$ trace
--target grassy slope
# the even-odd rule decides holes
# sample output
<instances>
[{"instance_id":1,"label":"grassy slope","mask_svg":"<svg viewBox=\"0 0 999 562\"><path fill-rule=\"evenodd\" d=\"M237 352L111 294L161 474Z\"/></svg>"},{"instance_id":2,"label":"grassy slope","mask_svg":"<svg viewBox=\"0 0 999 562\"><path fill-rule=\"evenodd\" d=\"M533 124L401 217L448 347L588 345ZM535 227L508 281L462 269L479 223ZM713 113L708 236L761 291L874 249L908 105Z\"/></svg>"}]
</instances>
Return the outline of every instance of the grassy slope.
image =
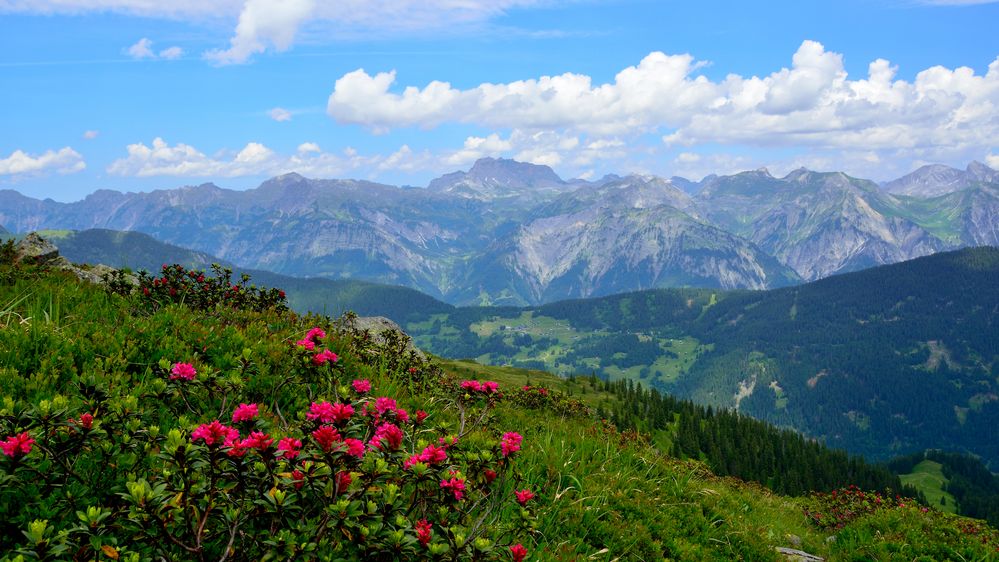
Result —
<instances>
[{"instance_id":1,"label":"grassy slope","mask_svg":"<svg viewBox=\"0 0 999 562\"><path fill-rule=\"evenodd\" d=\"M929 460L925 460L913 467L913 472L899 476L905 484L914 486L926 496L928 503L945 512L956 513L956 499L944 489L949 480L943 475L942 464ZM945 504L940 503L943 497Z\"/></svg>"},{"instance_id":2,"label":"grassy slope","mask_svg":"<svg viewBox=\"0 0 999 562\"><path fill-rule=\"evenodd\" d=\"M526 442L520 462L524 485L540 491L538 532L530 549L539 560L645 560L665 558L677 560L777 560L774 546L791 546L791 534L801 538L801 548L833 560L878 559L910 560L926 552L934 559L986 559L990 552L956 530L963 519L934 512L923 514L915 510L880 513L861 519L837 532L838 541L826 542L831 532L815 528L802 513L802 500L778 496L738 480L714 478L701 464L667 458L641 442L628 439L589 420L502 403L495 413L495 426L522 431ZM248 349L271 362L278 350L306 326L303 321L221 311L206 316L174 306L151 315L133 310L126 301L62 274L0 286L0 326L4 352L0 354L3 393L35 401L61 393L74 394L73 380L78 376L95 376L117 387L138 385L145 365L206 343L208 351L202 361L226 370ZM408 394L387 356L355 357L344 352L344 359L356 375L369 377L380 391L403 396L407 404L441 404L433 394ZM527 374L489 369L477 373L501 380L503 390L508 393L527 380ZM460 377L478 369L473 364L447 363ZM530 373L532 383L559 383L549 375ZM455 412L434 408L443 423L454 421ZM567 391L573 383L561 381Z\"/></svg>"}]
</instances>

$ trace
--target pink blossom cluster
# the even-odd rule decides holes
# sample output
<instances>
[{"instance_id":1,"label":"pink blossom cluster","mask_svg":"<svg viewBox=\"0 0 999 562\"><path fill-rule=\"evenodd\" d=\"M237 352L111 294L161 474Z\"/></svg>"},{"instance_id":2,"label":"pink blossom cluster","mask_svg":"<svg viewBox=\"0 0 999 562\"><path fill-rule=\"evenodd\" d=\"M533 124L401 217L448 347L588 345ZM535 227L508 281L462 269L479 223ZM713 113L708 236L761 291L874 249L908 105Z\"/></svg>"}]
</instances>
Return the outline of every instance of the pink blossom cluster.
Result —
<instances>
[{"instance_id":1,"label":"pink blossom cluster","mask_svg":"<svg viewBox=\"0 0 999 562\"><path fill-rule=\"evenodd\" d=\"M447 458L446 448L442 447L438 447L433 445L429 445L419 454L413 455L404 462L404 468L408 469L418 463L423 463L431 466L437 464L444 462Z\"/></svg>"},{"instance_id":2,"label":"pink blossom cluster","mask_svg":"<svg viewBox=\"0 0 999 562\"><path fill-rule=\"evenodd\" d=\"M259 414L258 405L254 403L253 404L241 403L235 409L232 418L233 423L237 423L245 421L250 421L256 418Z\"/></svg>"},{"instance_id":3,"label":"pink blossom cluster","mask_svg":"<svg viewBox=\"0 0 999 562\"><path fill-rule=\"evenodd\" d=\"M406 410L398 407L396 400L386 397L377 397L372 408L371 403L365 403L364 410L365 415L373 417L376 422L391 415L399 422L404 423L409 421L409 416Z\"/></svg>"},{"instance_id":4,"label":"pink blossom cluster","mask_svg":"<svg viewBox=\"0 0 999 562\"><path fill-rule=\"evenodd\" d=\"M193 381L197 373L197 372L193 365L189 363L178 362L173 364L171 371L170 380L177 380L179 379L189 381Z\"/></svg>"},{"instance_id":5,"label":"pink blossom cluster","mask_svg":"<svg viewBox=\"0 0 999 562\"><path fill-rule=\"evenodd\" d=\"M538 387L527 385L522 387L522 391L529 392L533 391L543 396L547 396L549 392L547 388L543 387Z\"/></svg>"},{"instance_id":6,"label":"pink blossom cluster","mask_svg":"<svg viewBox=\"0 0 999 562\"><path fill-rule=\"evenodd\" d=\"M521 435L515 432L508 432L503 435L501 443L501 451L504 457L507 457L513 453L520 450L522 441L523 439Z\"/></svg>"},{"instance_id":7,"label":"pink blossom cluster","mask_svg":"<svg viewBox=\"0 0 999 562\"><path fill-rule=\"evenodd\" d=\"M528 553L526 549L522 544L518 543L509 547L513 561L514 562L522 562L526 557Z\"/></svg>"},{"instance_id":8,"label":"pink blossom cluster","mask_svg":"<svg viewBox=\"0 0 999 562\"><path fill-rule=\"evenodd\" d=\"M235 443L239 444L240 435L237 429L227 426L216 420L208 424L203 424L196 428L192 433L192 441L203 440L206 445L222 445L230 447Z\"/></svg>"},{"instance_id":9,"label":"pink blossom cluster","mask_svg":"<svg viewBox=\"0 0 999 562\"><path fill-rule=\"evenodd\" d=\"M352 386L355 392L359 394L365 394L371 391L372 386L370 381L367 379L359 379L352 382Z\"/></svg>"},{"instance_id":10,"label":"pink blossom cluster","mask_svg":"<svg viewBox=\"0 0 999 562\"><path fill-rule=\"evenodd\" d=\"M354 409L351 405L340 403L332 404L326 400L322 402L313 402L310 406L310 410L306 417L309 420L317 420L322 423L333 423L335 424L345 422L351 418L354 413Z\"/></svg>"},{"instance_id":11,"label":"pink blossom cluster","mask_svg":"<svg viewBox=\"0 0 999 562\"><path fill-rule=\"evenodd\" d=\"M521 506L525 506L529 501L535 497L535 494L529 489L525 489L523 490L515 491L515 496L517 501Z\"/></svg>"},{"instance_id":12,"label":"pink blossom cluster","mask_svg":"<svg viewBox=\"0 0 999 562\"><path fill-rule=\"evenodd\" d=\"M28 432L23 432L17 435L13 435L0 442L0 450L7 456L15 459L30 453L35 440L30 436Z\"/></svg>"},{"instance_id":13,"label":"pink blossom cluster","mask_svg":"<svg viewBox=\"0 0 999 562\"><path fill-rule=\"evenodd\" d=\"M382 449L387 445L390 450L397 450L401 446L403 438L403 433L401 429L393 423L388 422L384 422L377 426L375 433L369 442L370 447L376 449Z\"/></svg>"},{"instance_id":14,"label":"pink blossom cluster","mask_svg":"<svg viewBox=\"0 0 999 562\"><path fill-rule=\"evenodd\" d=\"M414 527L417 533L417 539L421 545L426 546L428 545L432 537L432 525L424 518L417 522Z\"/></svg>"},{"instance_id":15,"label":"pink blossom cluster","mask_svg":"<svg viewBox=\"0 0 999 562\"><path fill-rule=\"evenodd\" d=\"M471 393L494 394L498 392L498 383L491 381L484 381L482 382L474 380L466 380L459 383L462 389Z\"/></svg>"},{"instance_id":16,"label":"pink blossom cluster","mask_svg":"<svg viewBox=\"0 0 999 562\"><path fill-rule=\"evenodd\" d=\"M452 478L441 480L440 484L440 488L450 491L453 495L455 500L459 501L463 499L465 491L465 480L452 475Z\"/></svg>"}]
</instances>

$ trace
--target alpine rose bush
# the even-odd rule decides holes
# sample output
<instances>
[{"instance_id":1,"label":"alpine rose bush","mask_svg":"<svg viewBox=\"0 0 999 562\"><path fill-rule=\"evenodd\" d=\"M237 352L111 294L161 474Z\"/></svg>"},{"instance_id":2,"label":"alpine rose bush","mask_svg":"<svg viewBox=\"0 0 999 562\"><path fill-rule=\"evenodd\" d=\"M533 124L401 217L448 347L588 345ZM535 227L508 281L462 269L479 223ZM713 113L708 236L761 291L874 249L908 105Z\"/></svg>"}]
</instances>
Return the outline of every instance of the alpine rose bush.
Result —
<instances>
[{"instance_id":1,"label":"alpine rose bush","mask_svg":"<svg viewBox=\"0 0 999 562\"><path fill-rule=\"evenodd\" d=\"M159 362L148 381L132 394L113 400L100 382L80 384L84 393L73 402L62 397L0 417L0 553L16 552L27 560L249 560L336 559L523 560L528 552L523 546L536 526L529 489L518 490L517 452L526 444L519 432L501 432L489 413L499 387L482 382L477 392L490 399L469 401L444 389L434 406L453 408L458 422L449 425L430 408L407 411L411 397L383 395L368 378L348 376L346 365L358 365L327 330L315 328L285 340L280 354L281 376L273 378L273 390L255 390L253 352L214 355L207 345L191 362ZM410 366L399 365L399 380L411 380ZM212 364L213 356L230 363ZM183 273L196 285L199 277ZM435 427L424 424L433 415Z\"/></svg>"}]
</instances>

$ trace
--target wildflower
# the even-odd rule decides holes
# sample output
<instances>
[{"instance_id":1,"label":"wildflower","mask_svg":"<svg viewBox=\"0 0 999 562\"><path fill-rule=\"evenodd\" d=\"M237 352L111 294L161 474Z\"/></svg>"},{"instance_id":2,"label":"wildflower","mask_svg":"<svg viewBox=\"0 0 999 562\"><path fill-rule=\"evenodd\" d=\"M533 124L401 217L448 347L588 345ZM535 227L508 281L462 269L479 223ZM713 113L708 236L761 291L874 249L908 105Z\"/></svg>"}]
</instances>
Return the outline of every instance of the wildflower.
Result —
<instances>
[{"instance_id":1,"label":"wildflower","mask_svg":"<svg viewBox=\"0 0 999 562\"><path fill-rule=\"evenodd\" d=\"M503 435L501 446L501 450L504 457L506 457L515 452L520 451L522 440L523 439L521 435L515 432L508 432Z\"/></svg>"},{"instance_id":2,"label":"wildflower","mask_svg":"<svg viewBox=\"0 0 999 562\"><path fill-rule=\"evenodd\" d=\"M441 447L437 447L433 445L430 445L425 448L421 454L425 462L429 464L438 464L444 462L447 458L446 448Z\"/></svg>"},{"instance_id":3,"label":"wildflower","mask_svg":"<svg viewBox=\"0 0 999 562\"><path fill-rule=\"evenodd\" d=\"M491 381L486 381L482 383L482 391L488 394L492 394L498 392L498 383Z\"/></svg>"},{"instance_id":4,"label":"wildflower","mask_svg":"<svg viewBox=\"0 0 999 562\"><path fill-rule=\"evenodd\" d=\"M337 362L339 358L337 354L332 352L328 349L324 349L324 350L320 352L313 356L312 360L315 365L322 365L328 362Z\"/></svg>"},{"instance_id":5,"label":"wildflower","mask_svg":"<svg viewBox=\"0 0 999 562\"><path fill-rule=\"evenodd\" d=\"M247 453L248 449L245 445L245 441L234 440L227 441L226 445L229 449L226 454L231 457L243 457Z\"/></svg>"},{"instance_id":6,"label":"wildflower","mask_svg":"<svg viewBox=\"0 0 999 562\"><path fill-rule=\"evenodd\" d=\"M258 431L253 431L247 439L243 440L240 445L244 448L251 448L259 451L263 451L269 448L273 442L273 439L266 433Z\"/></svg>"},{"instance_id":7,"label":"wildflower","mask_svg":"<svg viewBox=\"0 0 999 562\"><path fill-rule=\"evenodd\" d=\"M313 402L310 406L310 412L305 416L310 420L318 420L323 423L335 423L348 420L353 416L354 410L351 405L339 403L333 404L325 401L323 402Z\"/></svg>"},{"instance_id":8,"label":"wildflower","mask_svg":"<svg viewBox=\"0 0 999 562\"><path fill-rule=\"evenodd\" d=\"M312 432L313 437L325 452L329 452L332 448L334 444L340 442L341 438L337 430L333 427L328 425L324 425Z\"/></svg>"},{"instance_id":9,"label":"wildflower","mask_svg":"<svg viewBox=\"0 0 999 562\"><path fill-rule=\"evenodd\" d=\"M363 442L357 439L349 438L344 440L347 447L347 453L352 456L359 458L363 458L365 449Z\"/></svg>"},{"instance_id":10,"label":"wildflower","mask_svg":"<svg viewBox=\"0 0 999 562\"><path fill-rule=\"evenodd\" d=\"M305 475L298 468L292 471L291 475L293 482L293 484L296 490L301 489L304 483L304 479Z\"/></svg>"},{"instance_id":11,"label":"wildflower","mask_svg":"<svg viewBox=\"0 0 999 562\"><path fill-rule=\"evenodd\" d=\"M192 441L203 440L206 445L224 445L228 446L239 438L239 433L236 429L226 426L216 420L208 424L202 424L192 432Z\"/></svg>"},{"instance_id":12,"label":"wildflower","mask_svg":"<svg viewBox=\"0 0 999 562\"><path fill-rule=\"evenodd\" d=\"M258 416L258 405L254 403L252 404L241 403L235 409L231 420L235 423L252 420Z\"/></svg>"},{"instance_id":13,"label":"wildflower","mask_svg":"<svg viewBox=\"0 0 999 562\"><path fill-rule=\"evenodd\" d=\"M418 410L415 414L415 423L418 425L423 423L423 422L428 416L427 412L422 410Z\"/></svg>"},{"instance_id":14,"label":"wildflower","mask_svg":"<svg viewBox=\"0 0 999 562\"><path fill-rule=\"evenodd\" d=\"M400 428L394 424L386 422L378 426L369 444L374 448L381 448L383 444L387 443L390 449L394 450L400 448L403 438L403 434Z\"/></svg>"},{"instance_id":15,"label":"wildflower","mask_svg":"<svg viewBox=\"0 0 999 562\"><path fill-rule=\"evenodd\" d=\"M296 345L303 348L308 351L314 350L316 345L313 341L306 339L296 341Z\"/></svg>"},{"instance_id":16,"label":"wildflower","mask_svg":"<svg viewBox=\"0 0 999 562\"><path fill-rule=\"evenodd\" d=\"M488 484L495 480L497 476L496 472L490 469L484 469L483 472L487 485Z\"/></svg>"},{"instance_id":17,"label":"wildflower","mask_svg":"<svg viewBox=\"0 0 999 562\"><path fill-rule=\"evenodd\" d=\"M526 549L522 544L519 543L510 547L509 548L510 552L514 562L522 562L526 557L528 553Z\"/></svg>"},{"instance_id":18,"label":"wildflower","mask_svg":"<svg viewBox=\"0 0 999 562\"><path fill-rule=\"evenodd\" d=\"M82 429L86 430L91 431L94 419L92 414L88 413L83 413L78 422Z\"/></svg>"},{"instance_id":19,"label":"wildflower","mask_svg":"<svg viewBox=\"0 0 999 562\"><path fill-rule=\"evenodd\" d=\"M522 506L526 506L529 501L535 497L535 495L532 491L528 489L523 489L525 490L515 491L515 495L518 503Z\"/></svg>"},{"instance_id":20,"label":"wildflower","mask_svg":"<svg viewBox=\"0 0 999 562\"><path fill-rule=\"evenodd\" d=\"M315 342L316 339L325 339L327 335L326 335L325 331L318 327L314 327L308 331L304 339L306 340Z\"/></svg>"},{"instance_id":21,"label":"wildflower","mask_svg":"<svg viewBox=\"0 0 999 562\"><path fill-rule=\"evenodd\" d=\"M336 480L337 490L340 492L346 491L352 481L351 473L347 471L342 471L337 474Z\"/></svg>"},{"instance_id":22,"label":"wildflower","mask_svg":"<svg viewBox=\"0 0 999 562\"><path fill-rule=\"evenodd\" d=\"M447 480L441 480L440 485L441 489L451 490L456 501L461 501L463 498L465 490L465 480L457 477L453 477Z\"/></svg>"},{"instance_id":23,"label":"wildflower","mask_svg":"<svg viewBox=\"0 0 999 562\"><path fill-rule=\"evenodd\" d=\"M285 437L280 440L276 449L280 452L283 451L282 457L286 459L294 459L299 455L302 444L301 440L289 437Z\"/></svg>"},{"instance_id":24,"label":"wildflower","mask_svg":"<svg viewBox=\"0 0 999 562\"><path fill-rule=\"evenodd\" d=\"M472 380L465 380L460 383L460 387L465 390L475 392L482 392L482 385L478 381Z\"/></svg>"},{"instance_id":25,"label":"wildflower","mask_svg":"<svg viewBox=\"0 0 999 562\"><path fill-rule=\"evenodd\" d=\"M432 536L432 525L424 518L417 522L415 526L418 540L422 546L428 546Z\"/></svg>"},{"instance_id":26,"label":"wildflower","mask_svg":"<svg viewBox=\"0 0 999 562\"><path fill-rule=\"evenodd\" d=\"M172 366L170 380L174 380L181 379L189 381L194 380L197 373L196 369L189 363L182 363L178 362Z\"/></svg>"},{"instance_id":27,"label":"wildflower","mask_svg":"<svg viewBox=\"0 0 999 562\"><path fill-rule=\"evenodd\" d=\"M16 458L29 454L35 441L26 431L20 434L11 436L4 441L0 441L0 450L2 450L3 454L9 457Z\"/></svg>"},{"instance_id":28,"label":"wildflower","mask_svg":"<svg viewBox=\"0 0 999 562\"><path fill-rule=\"evenodd\" d=\"M355 392L359 394L364 394L370 392L372 387L370 381L367 379L359 379L352 382L352 386Z\"/></svg>"}]
</instances>

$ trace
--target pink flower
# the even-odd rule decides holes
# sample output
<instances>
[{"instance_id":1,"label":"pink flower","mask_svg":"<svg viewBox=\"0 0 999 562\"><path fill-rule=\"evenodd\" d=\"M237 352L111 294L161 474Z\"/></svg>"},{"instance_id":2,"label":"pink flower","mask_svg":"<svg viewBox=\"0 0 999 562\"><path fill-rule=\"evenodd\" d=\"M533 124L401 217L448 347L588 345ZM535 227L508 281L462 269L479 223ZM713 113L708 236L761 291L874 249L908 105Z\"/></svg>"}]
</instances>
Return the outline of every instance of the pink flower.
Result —
<instances>
[{"instance_id":1,"label":"pink flower","mask_svg":"<svg viewBox=\"0 0 999 562\"><path fill-rule=\"evenodd\" d=\"M335 404L324 401L319 403L313 402L310 406L310 413L306 414L307 419L312 420L318 420L323 423L335 423L348 420L353 416L354 410L351 405L339 403Z\"/></svg>"},{"instance_id":2,"label":"pink flower","mask_svg":"<svg viewBox=\"0 0 999 562\"><path fill-rule=\"evenodd\" d=\"M308 331L304 339L313 342L317 339L325 339L327 335L324 330L318 327L314 327Z\"/></svg>"},{"instance_id":3,"label":"pink flower","mask_svg":"<svg viewBox=\"0 0 999 562\"><path fill-rule=\"evenodd\" d=\"M403 468L407 470L413 466L419 463L424 462L422 455L411 455L403 464Z\"/></svg>"},{"instance_id":4,"label":"pink flower","mask_svg":"<svg viewBox=\"0 0 999 562\"><path fill-rule=\"evenodd\" d=\"M2 450L3 454L9 457L16 458L29 454L35 441L26 431L20 434L11 436L4 441L0 441L0 450Z\"/></svg>"},{"instance_id":5,"label":"pink flower","mask_svg":"<svg viewBox=\"0 0 999 562\"><path fill-rule=\"evenodd\" d=\"M208 424L202 424L192 432L192 441L203 440L206 445L224 445L228 446L233 442L239 438L239 433L236 429L226 426L216 420Z\"/></svg>"},{"instance_id":6,"label":"pink flower","mask_svg":"<svg viewBox=\"0 0 999 562\"><path fill-rule=\"evenodd\" d=\"M437 447L433 445L429 445L422 451L421 455L428 464L438 464L444 462L447 458L446 450L442 447Z\"/></svg>"},{"instance_id":7,"label":"pink flower","mask_svg":"<svg viewBox=\"0 0 999 562\"><path fill-rule=\"evenodd\" d=\"M432 537L432 526L426 519L422 519L416 523L415 528L418 540L422 546L427 546Z\"/></svg>"},{"instance_id":8,"label":"pink flower","mask_svg":"<svg viewBox=\"0 0 999 562\"><path fill-rule=\"evenodd\" d=\"M299 455L302 444L301 440L289 437L285 437L280 440L277 447L278 452L284 452L281 456L286 459L294 459Z\"/></svg>"},{"instance_id":9,"label":"pink flower","mask_svg":"<svg viewBox=\"0 0 999 562\"><path fill-rule=\"evenodd\" d=\"M266 433L258 431L253 431L247 439L243 440L240 445L244 448L251 448L260 451L264 451L268 449L273 442L273 439Z\"/></svg>"},{"instance_id":10,"label":"pink flower","mask_svg":"<svg viewBox=\"0 0 999 562\"><path fill-rule=\"evenodd\" d=\"M298 468L292 471L291 475L293 482L294 487L300 490L304 483L305 475Z\"/></svg>"},{"instance_id":11,"label":"pink flower","mask_svg":"<svg viewBox=\"0 0 999 562\"><path fill-rule=\"evenodd\" d=\"M363 458L365 450L364 443L357 439L349 438L344 440L347 447L347 453L352 456L359 458Z\"/></svg>"},{"instance_id":12,"label":"pink flower","mask_svg":"<svg viewBox=\"0 0 999 562\"><path fill-rule=\"evenodd\" d=\"M372 387L371 382L367 379L359 379L352 382L352 386L355 392L359 394L364 394L370 392Z\"/></svg>"},{"instance_id":13,"label":"pink flower","mask_svg":"<svg viewBox=\"0 0 999 562\"><path fill-rule=\"evenodd\" d=\"M336 353L334 353L327 349L325 349L313 356L312 360L315 365L322 365L328 362L337 362L339 358Z\"/></svg>"},{"instance_id":14,"label":"pink flower","mask_svg":"<svg viewBox=\"0 0 999 562\"><path fill-rule=\"evenodd\" d=\"M403 439L403 433L399 427L389 422L385 422L378 426L369 444L374 448L382 448L383 444L387 443L390 449L395 450L400 447Z\"/></svg>"},{"instance_id":15,"label":"pink flower","mask_svg":"<svg viewBox=\"0 0 999 562\"><path fill-rule=\"evenodd\" d=\"M172 366L170 380L174 380L181 379L189 381L194 380L197 373L196 369L189 363L182 363L178 362Z\"/></svg>"},{"instance_id":16,"label":"pink flower","mask_svg":"<svg viewBox=\"0 0 999 562\"><path fill-rule=\"evenodd\" d=\"M422 410L418 410L415 414L415 423L418 425L423 423L423 422L428 416L427 412Z\"/></svg>"},{"instance_id":17,"label":"pink flower","mask_svg":"<svg viewBox=\"0 0 999 562\"><path fill-rule=\"evenodd\" d=\"M337 430L333 427L328 425L324 425L312 432L313 437L325 452L329 452L336 443L340 442L341 438Z\"/></svg>"},{"instance_id":18,"label":"pink flower","mask_svg":"<svg viewBox=\"0 0 999 562\"><path fill-rule=\"evenodd\" d=\"M487 485L488 484L494 481L498 475L496 472L490 469L484 469L483 472Z\"/></svg>"},{"instance_id":19,"label":"pink flower","mask_svg":"<svg viewBox=\"0 0 999 562\"><path fill-rule=\"evenodd\" d=\"M523 437L519 434L514 432L508 432L503 435L501 446L501 450L504 457L506 457L515 452L520 450Z\"/></svg>"},{"instance_id":20,"label":"pink flower","mask_svg":"<svg viewBox=\"0 0 999 562\"><path fill-rule=\"evenodd\" d=\"M529 501L535 497L535 495L532 491L528 489L523 489L525 490L515 491L515 495L518 503L522 506L526 506Z\"/></svg>"},{"instance_id":21,"label":"pink flower","mask_svg":"<svg viewBox=\"0 0 999 562\"><path fill-rule=\"evenodd\" d=\"M235 409L231 420L235 423L252 420L258 416L258 405L254 403L252 404L241 403Z\"/></svg>"},{"instance_id":22,"label":"pink flower","mask_svg":"<svg viewBox=\"0 0 999 562\"><path fill-rule=\"evenodd\" d=\"M352 481L352 478L349 471L342 471L337 474L337 488L338 492L344 492L348 488Z\"/></svg>"},{"instance_id":23,"label":"pink flower","mask_svg":"<svg viewBox=\"0 0 999 562\"><path fill-rule=\"evenodd\" d=\"M311 351L315 349L316 345L312 340L304 339L296 342L296 346L301 347L308 351Z\"/></svg>"},{"instance_id":24,"label":"pink flower","mask_svg":"<svg viewBox=\"0 0 999 562\"><path fill-rule=\"evenodd\" d=\"M521 544L519 543L510 547L509 548L510 552L514 562L522 562L526 557L528 553L527 549Z\"/></svg>"},{"instance_id":25,"label":"pink flower","mask_svg":"<svg viewBox=\"0 0 999 562\"><path fill-rule=\"evenodd\" d=\"M80 426L85 430L91 431L94 419L92 414L88 413L85 413L81 415L79 422Z\"/></svg>"},{"instance_id":26,"label":"pink flower","mask_svg":"<svg viewBox=\"0 0 999 562\"><path fill-rule=\"evenodd\" d=\"M482 383L482 391L488 394L492 394L498 392L498 383L491 381L486 381Z\"/></svg>"},{"instance_id":27,"label":"pink flower","mask_svg":"<svg viewBox=\"0 0 999 562\"><path fill-rule=\"evenodd\" d=\"M478 381L472 380L465 380L460 383L460 386L462 389L474 392L482 392L482 385Z\"/></svg>"},{"instance_id":28,"label":"pink flower","mask_svg":"<svg viewBox=\"0 0 999 562\"><path fill-rule=\"evenodd\" d=\"M230 447L228 451L227 450L227 455L231 457L243 457L246 453L248 451L248 447L245 446L245 440L241 441L236 440L226 441L226 446Z\"/></svg>"},{"instance_id":29,"label":"pink flower","mask_svg":"<svg viewBox=\"0 0 999 562\"><path fill-rule=\"evenodd\" d=\"M440 487L451 491L455 499L459 501L463 499L465 488L465 480L455 477L440 481Z\"/></svg>"}]
</instances>

